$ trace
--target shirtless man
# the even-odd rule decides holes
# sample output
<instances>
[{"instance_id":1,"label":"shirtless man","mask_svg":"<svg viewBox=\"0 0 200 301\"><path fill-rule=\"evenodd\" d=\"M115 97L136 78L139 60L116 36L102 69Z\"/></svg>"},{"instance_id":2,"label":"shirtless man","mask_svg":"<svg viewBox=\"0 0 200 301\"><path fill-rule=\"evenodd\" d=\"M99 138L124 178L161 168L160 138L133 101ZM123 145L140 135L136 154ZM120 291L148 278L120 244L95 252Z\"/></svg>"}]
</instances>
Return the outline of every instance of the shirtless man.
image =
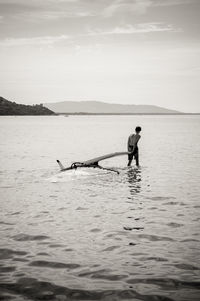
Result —
<instances>
[{"instance_id":1,"label":"shirtless man","mask_svg":"<svg viewBox=\"0 0 200 301\"><path fill-rule=\"evenodd\" d=\"M141 127L139 126L138 125L135 129L135 134L131 134L128 139L128 145L127 143L128 152L131 152L131 154L128 154L128 166L132 166L131 165L133 158L133 156L136 161L136 165L139 166L139 153L137 144L141 136L139 135L141 131Z\"/></svg>"}]
</instances>

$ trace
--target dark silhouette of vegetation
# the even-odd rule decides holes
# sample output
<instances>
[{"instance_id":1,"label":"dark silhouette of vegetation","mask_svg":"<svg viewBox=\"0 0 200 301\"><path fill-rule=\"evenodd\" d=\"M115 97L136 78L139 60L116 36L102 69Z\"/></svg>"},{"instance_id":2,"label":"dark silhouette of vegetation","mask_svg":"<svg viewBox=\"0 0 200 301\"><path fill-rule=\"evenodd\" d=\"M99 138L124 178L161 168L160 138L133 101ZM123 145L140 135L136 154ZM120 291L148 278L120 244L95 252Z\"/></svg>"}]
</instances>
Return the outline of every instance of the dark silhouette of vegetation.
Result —
<instances>
[{"instance_id":1,"label":"dark silhouette of vegetation","mask_svg":"<svg viewBox=\"0 0 200 301\"><path fill-rule=\"evenodd\" d=\"M43 104L37 105L27 105L19 104L7 100L2 97L0 97L0 115L56 115L55 112L54 112L43 106Z\"/></svg>"}]
</instances>

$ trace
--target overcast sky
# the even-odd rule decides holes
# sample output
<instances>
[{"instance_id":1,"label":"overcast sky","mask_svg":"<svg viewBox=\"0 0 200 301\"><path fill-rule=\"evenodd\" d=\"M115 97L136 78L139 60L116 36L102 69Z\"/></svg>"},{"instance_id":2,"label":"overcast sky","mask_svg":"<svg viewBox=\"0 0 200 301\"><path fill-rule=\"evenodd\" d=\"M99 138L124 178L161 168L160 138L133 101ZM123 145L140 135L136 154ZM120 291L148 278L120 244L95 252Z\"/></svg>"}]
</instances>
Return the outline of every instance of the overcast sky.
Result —
<instances>
[{"instance_id":1,"label":"overcast sky","mask_svg":"<svg viewBox=\"0 0 200 301\"><path fill-rule=\"evenodd\" d=\"M38 0L0 0L0 95L10 100L25 104L71 100L77 101L94 100L114 103L135 104L152 104L187 112L200 112L200 42L199 38L200 26L200 0Z\"/></svg>"}]
</instances>

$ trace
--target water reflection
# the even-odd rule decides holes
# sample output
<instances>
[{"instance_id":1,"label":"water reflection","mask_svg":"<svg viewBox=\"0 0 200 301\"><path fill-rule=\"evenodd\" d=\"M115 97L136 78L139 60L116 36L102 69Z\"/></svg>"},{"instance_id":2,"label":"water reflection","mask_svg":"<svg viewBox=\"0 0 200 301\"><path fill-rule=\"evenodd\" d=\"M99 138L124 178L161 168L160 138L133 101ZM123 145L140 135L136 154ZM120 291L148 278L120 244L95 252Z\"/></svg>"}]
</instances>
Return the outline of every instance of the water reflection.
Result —
<instances>
[{"instance_id":1,"label":"water reflection","mask_svg":"<svg viewBox=\"0 0 200 301\"><path fill-rule=\"evenodd\" d=\"M132 168L128 168L127 173L127 180L129 184L128 187L129 187L131 196L135 196L136 194L140 193L141 189L141 169L139 168L134 168L130 167Z\"/></svg>"}]
</instances>

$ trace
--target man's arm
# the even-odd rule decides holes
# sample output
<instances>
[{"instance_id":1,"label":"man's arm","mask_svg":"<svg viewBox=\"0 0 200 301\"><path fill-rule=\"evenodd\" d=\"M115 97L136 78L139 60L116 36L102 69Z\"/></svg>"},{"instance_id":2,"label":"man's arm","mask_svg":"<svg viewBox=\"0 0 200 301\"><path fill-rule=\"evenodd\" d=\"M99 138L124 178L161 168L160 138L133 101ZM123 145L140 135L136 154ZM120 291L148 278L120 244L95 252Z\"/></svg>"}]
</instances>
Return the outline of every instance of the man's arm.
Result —
<instances>
[{"instance_id":1,"label":"man's arm","mask_svg":"<svg viewBox=\"0 0 200 301\"><path fill-rule=\"evenodd\" d=\"M139 134L136 141L137 144L140 139L141 137Z\"/></svg>"},{"instance_id":2,"label":"man's arm","mask_svg":"<svg viewBox=\"0 0 200 301\"><path fill-rule=\"evenodd\" d=\"M131 136L129 136L127 144L127 148L128 152L131 152L132 150L130 143L131 138L129 137Z\"/></svg>"},{"instance_id":3,"label":"man's arm","mask_svg":"<svg viewBox=\"0 0 200 301\"><path fill-rule=\"evenodd\" d=\"M134 136L133 145L130 146L130 148L129 152L134 152L135 149L139 140L141 137L140 135L136 135Z\"/></svg>"}]
</instances>

